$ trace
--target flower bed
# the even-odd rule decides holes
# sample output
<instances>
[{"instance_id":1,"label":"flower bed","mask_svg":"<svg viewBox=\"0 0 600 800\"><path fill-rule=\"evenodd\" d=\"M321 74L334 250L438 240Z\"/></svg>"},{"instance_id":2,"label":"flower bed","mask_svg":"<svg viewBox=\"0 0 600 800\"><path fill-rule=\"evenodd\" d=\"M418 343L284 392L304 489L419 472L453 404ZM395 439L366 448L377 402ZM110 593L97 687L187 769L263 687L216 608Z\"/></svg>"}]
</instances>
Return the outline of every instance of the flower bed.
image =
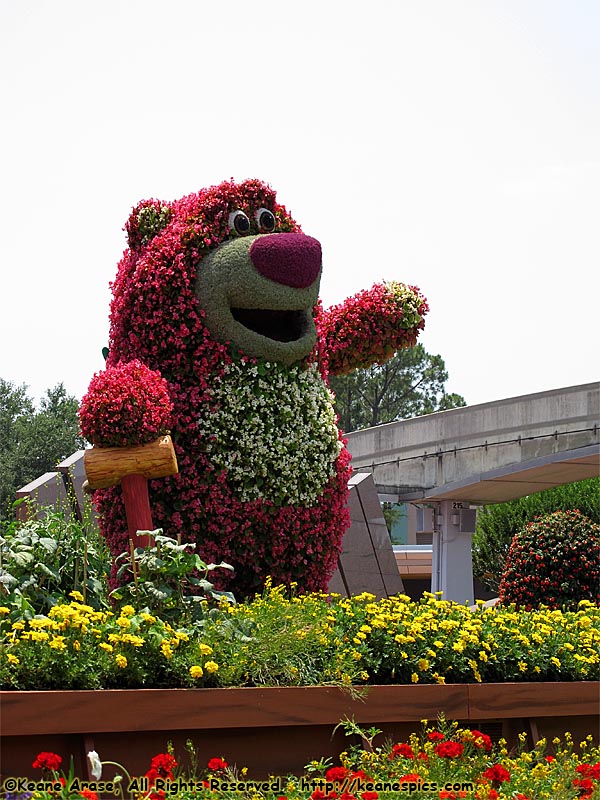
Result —
<instances>
[{"instance_id":1,"label":"flower bed","mask_svg":"<svg viewBox=\"0 0 600 800\"><path fill-rule=\"evenodd\" d=\"M336 726L345 716L365 725L376 725L396 740L407 739L424 718L435 719L440 714L504 735L512 746L522 730L528 731L530 746L540 737L574 733L578 740L598 730L599 609L586 601L574 612L481 607L477 611L428 596L416 604L403 595L378 601L368 593L350 598L318 594L294 597L281 587L267 587L264 594L242 604L194 604L195 617L185 605L141 608L154 597L137 585L110 610L88 607L79 593L36 617L16 605L0 607L3 640L0 651L3 774L31 774L35 753L53 750L67 758L73 753L76 774L86 775L85 752L96 749L106 760L125 762L132 772L144 773L151 754L163 751L170 740L180 755L191 738L201 760L217 755L249 768L252 775L298 773L310 759L339 755L348 744Z\"/></svg>"},{"instance_id":2,"label":"flower bed","mask_svg":"<svg viewBox=\"0 0 600 800\"><path fill-rule=\"evenodd\" d=\"M0 653L0 689L196 688L233 686L461 683L534 682L598 680L600 676L600 609L584 600L574 612L544 609L518 612L513 608L482 608L473 614L468 607L438 600L431 595L416 604L403 595L378 601L367 593L350 598L317 594L289 598L282 587L268 587L264 595L240 605L224 604L186 621L182 610L163 619L157 611L139 610L125 602L118 611L95 610L83 602L79 594L73 602L54 605L44 617L24 618L19 609L0 608L0 630L4 635Z\"/></svg>"}]
</instances>

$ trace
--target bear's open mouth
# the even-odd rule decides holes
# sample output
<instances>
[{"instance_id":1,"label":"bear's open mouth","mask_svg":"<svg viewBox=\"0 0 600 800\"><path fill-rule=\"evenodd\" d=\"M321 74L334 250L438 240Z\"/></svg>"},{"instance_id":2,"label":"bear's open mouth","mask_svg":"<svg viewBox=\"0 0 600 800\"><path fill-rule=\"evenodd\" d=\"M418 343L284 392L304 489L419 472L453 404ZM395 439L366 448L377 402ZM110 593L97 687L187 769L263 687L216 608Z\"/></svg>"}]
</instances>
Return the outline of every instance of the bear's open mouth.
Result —
<instances>
[{"instance_id":1,"label":"bear's open mouth","mask_svg":"<svg viewBox=\"0 0 600 800\"><path fill-rule=\"evenodd\" d=\"M279 342L292 342L300 339L307 333L307 315L305 310L273 310L253 308L231 308L231 314L238 323L258 334Z\"/></svg>"}]
</instances>

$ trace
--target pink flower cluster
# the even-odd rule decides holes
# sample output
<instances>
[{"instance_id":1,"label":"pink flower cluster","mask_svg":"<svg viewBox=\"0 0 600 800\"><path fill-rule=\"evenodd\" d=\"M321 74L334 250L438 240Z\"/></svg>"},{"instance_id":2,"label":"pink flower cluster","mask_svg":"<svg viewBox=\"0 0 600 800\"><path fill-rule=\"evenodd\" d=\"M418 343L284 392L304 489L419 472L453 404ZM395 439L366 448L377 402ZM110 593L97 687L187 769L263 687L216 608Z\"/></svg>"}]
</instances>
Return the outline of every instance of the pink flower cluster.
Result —
<instances>
[{"instance_id":1,"label":"pink flower cluster","mask_svg":"<svg viewBox=\"0 0 600 800\"><path fill-rule=\"evenodd\" d=\"M424 316L429 309L425 299L416 286L402 287L397 284L377 283L372 288L363 291L330 308L325 312L319 311L317 318L319 333L324 341L323 349L327 358L329 373L341 375L358 368L367 367L375 363L383 363L402 348L414 346L419 332L424 326ZM406 291L398 291L399 287Z\"/></svg>"},{"instance_id":2,"label":"pink flower cluster","mask_svg":"<svg viewBox=\"0 0 600 800\"><path fill-rule=\"evenodd\" d=\"M157 371L153 371L137 359L110 367L94 376L82 401L79 414L81 433L91 443L100 447L116 447L149 442L169 431L173 407L166 382Z\"/></svg>"}]
</instances>

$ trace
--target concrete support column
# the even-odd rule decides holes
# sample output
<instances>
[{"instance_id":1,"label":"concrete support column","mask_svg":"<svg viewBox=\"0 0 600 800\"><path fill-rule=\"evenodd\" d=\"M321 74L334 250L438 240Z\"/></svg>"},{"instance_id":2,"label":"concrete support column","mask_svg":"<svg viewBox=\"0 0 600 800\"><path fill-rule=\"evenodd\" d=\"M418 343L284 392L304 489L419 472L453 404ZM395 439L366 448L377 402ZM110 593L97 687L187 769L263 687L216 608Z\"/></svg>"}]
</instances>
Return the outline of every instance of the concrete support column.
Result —
<instances>
[{"instance_id":1,"label":"concrete support column","mask_svg":"<svg viewBox=\"0 0 600 800\"><path fill-rule=\"evenodd\" d=\"M432 592L443 591L442 599L453 601L462 604L466 602L471 606L474 602L471 545L472 534L475 529L475 519L476 511L464 508L462 503L444 499L435 510L432 561Z\"/></svg>"}]
</instances>

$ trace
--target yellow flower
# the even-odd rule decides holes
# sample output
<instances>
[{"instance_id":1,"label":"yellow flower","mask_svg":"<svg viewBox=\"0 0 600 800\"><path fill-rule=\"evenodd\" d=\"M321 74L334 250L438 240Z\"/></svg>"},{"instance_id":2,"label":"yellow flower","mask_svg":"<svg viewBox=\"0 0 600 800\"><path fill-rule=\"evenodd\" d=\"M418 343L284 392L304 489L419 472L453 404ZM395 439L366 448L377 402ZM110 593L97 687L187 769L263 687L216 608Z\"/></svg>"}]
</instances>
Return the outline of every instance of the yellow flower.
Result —
<instances>
[{"instance_id":1,"label":"yellow flower","mask_svg":"<svg viewBox=\"0 0 600 800\"><path fill-rule=\"evenodd\" d=\"M65 637L63 636L54 636L52 640L49 642L49 646L54 649L59 650L66 650L66 645L64 641Z\"/></svg>"},{"instance_id":2,"label":"yellow flower","mask_svg":"<svg viewBox=\"0 0 600 800\"><path fill-rule=\"evenodd\" d=\"M173 652L171 647L169 643L165 640L163 640L161 644L161 651L165 657L165 658L170 659L172 658Z\"/></svg>"},{"instance_id":3,"label":"yellow flower","mask_svg":"<svg viewBox=\"0 0 600 800\"><path fill-rule=\"evenodd\" d=\"M200 654L204 656L213 654L213 649L209 646L205 644L201 643L200 643L198 647Z\"/></svg>"},{"instance_id":4,"label":"yellow flower","mask_svg":"<svg viewBox=\"0 0 600 800\"><path fill-rule=\"evenodd\" d=\"M419 678L418 674L413 672L411 676L411 680L413 683L417 683L419 682Z\"/></svg>"},{"instance_id":5,"label":"yellow flower","mask_svg":"<svg viewBox=\"0 0 600 800\"><path fill-rule=\"evenodd\" d=\"M124 628L129 628L131 624L130 620L126 617L120 616L122 617L117 618L116 622L119 627Z\"/></svg>"},{"instance_id":6,"label":"yellow flower","mask_svg":"<svg viewBox=\"0 0 600 800\"><path fill-rule=\"evenodd\" d=\"M81 646L80 642L78 640L74 640L73 643L73 649L77 651L79 651Z\"/></svg>"},{"instance_id":7,"label":"yellow flower","mask_svg":"<svg viewBox=\"0 0 600 800\"><path fill-rule=\"evenodd\" d=\"M211 660L212 661L207 661L204 666L204 670L205 669L207 673L216 673L219 669L219 665L215 662Z\"/></svg>"},{"instance_id":8,"label":"yellow flower","mask_svg":"<svg viewBox=\"0 0 600 800\"><path fill-rule=\"evenodd\" d=\"M78 602L84 602L84 598L82 594L78 591L73 591L69 593L70 598L71 597Z\"/></svg>"},{"instance_id":9,"label":"yellow flower","mask_svg":"<svg viewBox=\"0 0 600 800\"><path fill-rule=\"evenodd\" d=\"M104 642L100 642L98 646L102 649L109 653L113 651L113 649L114 649L112 645Z\"/></svg>"},{"instance_id":10,"label":"yellow flower","mask_svg":"<svg viewBox=\"0 0 600 800\"><path fill-rule=\"evenodd\" d=\"M126 657L120 654L116 654L118 655L114 658L117 664L120 668L124 668L126 667L128 662Z\"/></svg>"},{"instance_id":11,"label":"yellow flower","mask_svg":"<svg viewBox=\"0 0 600 800\"><path fill-rule=\"evenodd\" d=\"M202 677L204 673L202 667L198 665L194 665L190 667L189 672L192 678L195 679Z\"/></svg>"},{"instance_id":12,"label":"yellow flower","mask_svg":"<svg viewBox=\"0 0 600 800\"><path fill-rule=\"evenodd\" d=\"M15 656L14 655L9 653L8 655L7 653L7 659L8 663L15 665L19 665L20 663L19 659Z\"/></svg>"},{"instance_id":13,"label":"yellow flower","mask_svg":"<svg viewBox=\"0 0 600 800\"><path fill-rule=\"evenodd\" d=\"M121 635L120 641L131 644L136 647L140 647L144 645L144 640L142 637L131 634L126 633Z\"/></svg>"},{"instance_id":14,"label":"yellow flower","mask_svg":"<svg viewBox=\"0 0 600 800\"><path fill-rule=\"evenodd\" d=\"M4 606L0 606L0 614L6 614L10 613L10 609Z\"/></svg>"},{"instance_id":15,"label":"yellow flower","mask_svg":"<svg viewBox=\"0 0 600 800\"><path fill-rule=\"evenodd\" d=\"M147 623L152 624L156 622L156 617L145 612L141 614L142 619L147 622Z\"/></svg>"},{"instance_id":16,"label":"yellow flower","mask_svg":"<svg viewBox=\"0 0 600 800\"><path fill-rule=\"evenodd\" d=\"M135 614L135 609L130 605L126 605L121 608L121 614L127 616L127 617L132 616Z\"/></svg>"}]
</instances>

